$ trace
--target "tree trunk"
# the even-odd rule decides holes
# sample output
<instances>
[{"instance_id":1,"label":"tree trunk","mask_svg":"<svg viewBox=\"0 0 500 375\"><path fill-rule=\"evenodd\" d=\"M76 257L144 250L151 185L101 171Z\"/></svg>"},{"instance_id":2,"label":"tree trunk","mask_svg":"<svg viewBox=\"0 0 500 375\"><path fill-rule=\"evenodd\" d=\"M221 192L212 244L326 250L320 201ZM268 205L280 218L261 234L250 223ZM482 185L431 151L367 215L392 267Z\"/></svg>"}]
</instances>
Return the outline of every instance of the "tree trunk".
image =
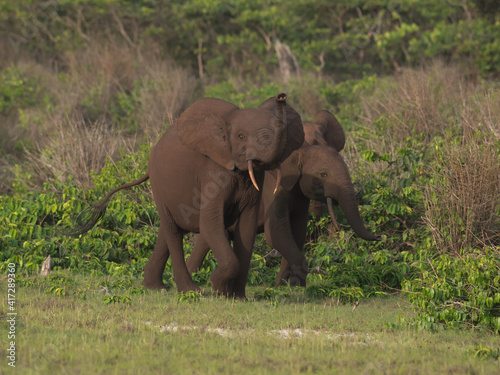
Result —
<instances>
[{"instance_id":1,"label":"tree trunk","mask_svg":"<svg viewBox=\"0 0 500 375\"><path fill-rule=\"evenodd\" d=\"M279 68L281 77L284 83L287 83L290 78L294 77L300 79L299 65L296 58L292 52L289 46L283 43L276 39L275 44L275 49L277 56L279 60Z\"/></svg>"}]
</instances>

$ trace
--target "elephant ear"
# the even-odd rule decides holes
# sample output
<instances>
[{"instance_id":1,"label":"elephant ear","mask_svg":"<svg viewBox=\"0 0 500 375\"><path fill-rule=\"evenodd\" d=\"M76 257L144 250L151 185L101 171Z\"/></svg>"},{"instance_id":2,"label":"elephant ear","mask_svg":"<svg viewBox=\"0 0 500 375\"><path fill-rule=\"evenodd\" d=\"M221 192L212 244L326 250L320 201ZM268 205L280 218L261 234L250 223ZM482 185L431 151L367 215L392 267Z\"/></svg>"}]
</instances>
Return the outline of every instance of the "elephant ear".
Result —
<instances>
[{"instance_id":1,"label":"elephant ear","mask_svg":"<svg viewBox=\"0 0 500 375\"><path fill-rule=\"evenodd\" d=\"M282 162L288 158L294 151L298 149L303 145L305 137L301 117L290 105L286 104L285 110L287 117L287 140L286 145L281 161ZM260 104L259 109L264 110L270 111L276 115L276 97L272 97Z\"/></svg>"},{"instance_id":2,"label":"elephant ear","mask_svg":"<svg viewBox=\"0 0 500 375\"><path fill-rule=\"evenodd\" d=\"M177 122L177 131L182 144L199 152L213 160L220 165L230 170L235 169L235 164L232 157L228 136L227 124L225 119L228 114L239 109L236 106L221 99L209 98L203 98L192 104L179 118Z\"/></svg>"},{"instance_id":3,"label":"elephant ear","mask_svg":"<svg viewBox=\"0 0 500 375\"><path fill-rule=\"evenodd\" d=\"M345 134L342 127L336 117L328 111L323 110L318 112L314 116L314 122L320 124L324 130L322 135L324 140L330 146L335 148L339 152L344 148L346 139L345 138Z\"/></svg>"},{"instance_id":4,"label":"elephant ear","mask_svg":"<svg viewBox=\"0 0 500 375\"><path fill-rule=\"evenodd\" d=\"M281 167L281 181L280 185L289 192L296 185L301 175L301 157L302 149L299 149L292 152L288 158L282 162ZM270 172L276 177L276 169Z\"/></svg>"}]
</instances>

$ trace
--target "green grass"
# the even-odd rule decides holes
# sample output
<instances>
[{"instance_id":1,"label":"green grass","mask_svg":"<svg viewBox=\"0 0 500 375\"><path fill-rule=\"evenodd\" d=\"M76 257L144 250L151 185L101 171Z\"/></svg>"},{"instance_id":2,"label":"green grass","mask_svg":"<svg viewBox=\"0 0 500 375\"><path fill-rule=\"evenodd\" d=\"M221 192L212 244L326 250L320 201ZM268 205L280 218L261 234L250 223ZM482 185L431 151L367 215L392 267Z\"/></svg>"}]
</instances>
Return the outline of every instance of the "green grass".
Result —
<instances>
[{"instance_id":1,"label":"green grass","mask_svg":"<svg viewBox=\"0 0 500 375\"><path fill-rule=\"evenodd\" d=\"M104 278L91 278L77 275L68 277L69 281L61 283L66 288L67 296L55 295L54 281L38 277L18 281L16 305L18 313L16 345L17 353L15 373L30 374L135 374L142 373L187 374L234 374L360 373L421 374L464 373L491 374L498 373L499 363L497 351L500 346L500 336L482 332L450 330L435 333L398 326L398 315L412 316L409 304L398 296L366 299L353 312L353 305L341 305L330 299L311 299L301 290L291 290L285 287L266 293L263 286L249 288L247 301L236 301L214 296L209 288L204 288L201 295L181 297L173 290L166 292L152 292L139 289L140 280L131 280L132 284ZM0 316L6 313L6 283L0 285L3 300ZM111 294L107 296L100 289L103 284L109 285ZM0 332L6 333L8 327L2 318ZM110 296L117 296L122 302L112 303ZM5 357L0 368L7 367Z\"/></svg>"}]
</instances>

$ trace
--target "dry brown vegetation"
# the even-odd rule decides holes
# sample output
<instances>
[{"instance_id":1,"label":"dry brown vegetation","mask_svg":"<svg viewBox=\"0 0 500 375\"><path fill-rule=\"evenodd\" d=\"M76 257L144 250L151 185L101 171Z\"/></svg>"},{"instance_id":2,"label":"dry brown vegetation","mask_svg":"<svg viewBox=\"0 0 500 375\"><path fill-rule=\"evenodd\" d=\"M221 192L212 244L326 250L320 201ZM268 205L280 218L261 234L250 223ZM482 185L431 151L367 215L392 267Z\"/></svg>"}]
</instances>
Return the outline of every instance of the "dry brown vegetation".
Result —
<instances>
[{"instance_id":1,"label":"dry brown vegetation","mask_svg":"<svg viewBox=\"0 0 500 375\"><path fill-rule=\"evenodd\" d=\"M15 65L25 76L38 82L37 101L43 101L21 111L13 110L1 119L0 131L7 134L3 148L9 152L16 152L24 159L23 168L28 171L31 177L27 184L33 186L41 186L43 182L55 180L64 181L69 174L82 186L88 187L90 182L90 171L99 172L107 157L119 157L118 149L123 148L132 150L148 139L155 139L185 108L196 89L197 81L189 71L158 55L115 43L88 45L84 50L65 54L56 61L48 61L43 65L30 60ZM10 157L3 159L2 176L8 176L12 164L19 162ZM9 190L6 183L1 189Z\"/></svg>"},{"instance_id":2,"label":"dry brown vegetation","mask_svg":"<svg viewBox=\"0 0 500 375\"><path fill-rule=\"evenodd\" d=\"M435 134L443 134L469 105L468 101L471 95L476 95L480 88L477 75L466 72L457 66L445 65L442 61L438 60L424 67L414 69L406 68L377 87L372 95L363 101L363 123L371 124L382 117L386 119L387 131L385 138L398 142L410 136L421 133L427 134L429 139Z\"/></svg>"},{"instance_id":3,"label":"dry brown vegetation","mask_svg":"<svg viewBox=\"0 0 500 375\"><path fill-rule=\"evenodd\" d=\"M348 143L356 145L346 155L350 166L360 175L379 173L387 167L387 163L382 161L371 163L356 163L363 158L358 150L360 144L381 154L389 153L396 157L396 153L409 137L417 136L424 142L420 146L432 155L422 172L432 177L432 183L420 186L423 196L422 217L440 250L457 254L475 246L480 247L500 243L500 156L498 151L500 142L500 94L497 87L456 66L448 66L438 61L424 68L403 70L400 74L388 79L371 94L363 99L363 109L360 124L365 130L360 137L356 131L348 135Z\"/></svg>"},{"instance_id":4,"label":"dry brown vegetation","mask_svg":"<svg viewBox=\"0 0 500 375\"><path fill-rule=\"evenodd\" d=\"M66 181L69 175L83 188L89 187L91 183L91 173L99 171L104 165L107 158L115 159L119 157L122 150L133 151L136 145L135 138L123 135L123 131L119 131L99 120L93 123L87 123L83 120L78 121L74 119L64 118L66 119L54 119L51 135L39 140L40 147L34 151L27 150L25 155L26 161L25 166L30 174L32 184L39 186L45 182L56 181Z\"/></svg>"},{"instance_id":5,"label":"dry brown vegetation","mask_svg":"<svg viewBox=\"0 0 500 375\"><path fill-rule=\"evenodd\" d=\"M500 161L498 151L498 140L491 139L488 135L484 136L475 132L466 132L461 140L454 142L444 142L436 152L435 156L440 158L440 164L430 165L430 172L434 179L434 184L422 187L424 196L425 212L423 218L432 234L439 249L444 252L451 252L458 255L471 249L471 245L481 247L500 243L500 223L499 219L500 199Z\"/></svg>"}]
</instances>

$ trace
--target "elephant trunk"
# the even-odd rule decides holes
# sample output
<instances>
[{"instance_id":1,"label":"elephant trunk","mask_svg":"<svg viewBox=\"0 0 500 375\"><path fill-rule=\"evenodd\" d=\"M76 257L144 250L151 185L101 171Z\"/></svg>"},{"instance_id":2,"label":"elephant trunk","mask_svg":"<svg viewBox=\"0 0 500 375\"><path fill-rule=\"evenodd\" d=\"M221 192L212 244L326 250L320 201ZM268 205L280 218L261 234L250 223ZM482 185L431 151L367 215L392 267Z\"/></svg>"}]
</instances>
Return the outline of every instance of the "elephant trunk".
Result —
<instances>
[{"instance_id":1,"label":"elephant trunk","mask_svg":"<svg viewBox=\"0 0 500 375\"><path fill-rule=\"evenodd\" d=\"M260 154L264 156L258 158L260 162L267 165L267 168L276 169L277 171L277 179L274 194L277 190L281 179L281 160L285 152L287 140L287 125L286 102L286 94L282 93L275 98L275 117L273 122L274 128L274 134L271 144L265 146L262 144L258 145L258 149L260 146ZM254 159L250 158L247 162L250 177L255 189L260 190L254 176L253 165Z\"/></svg>"},{"instance_id":2,"label":"elephant trunk","mask_svg":"<svg viewBox=\"0 0 500 375\"><path fill-rule=\"evenodd\" d=\"M379 241L382 239L380 235L375 235L368 231L363 222L360 215L358 206L355 195L354 189L351 187L346 189L342 189L338 195L338 201L345 216L349 224L357 235L361 238L365 240L372 241Z\"/></svg>"},{"instance_id":3,"label":"elephant trunk","mask_svg":"<svg viewBox=\"0 0 500 375\"><path fill-rule=\"evenodd\" d=\"M277 95L275 102L274 137L272 143L268 146L268 150L269 150L261 161L267 164L272 164L279 163L282 158L285 151L287 136L287 124L286 101L286 94L282 93Z\"/></svg>"}]
</instances>

